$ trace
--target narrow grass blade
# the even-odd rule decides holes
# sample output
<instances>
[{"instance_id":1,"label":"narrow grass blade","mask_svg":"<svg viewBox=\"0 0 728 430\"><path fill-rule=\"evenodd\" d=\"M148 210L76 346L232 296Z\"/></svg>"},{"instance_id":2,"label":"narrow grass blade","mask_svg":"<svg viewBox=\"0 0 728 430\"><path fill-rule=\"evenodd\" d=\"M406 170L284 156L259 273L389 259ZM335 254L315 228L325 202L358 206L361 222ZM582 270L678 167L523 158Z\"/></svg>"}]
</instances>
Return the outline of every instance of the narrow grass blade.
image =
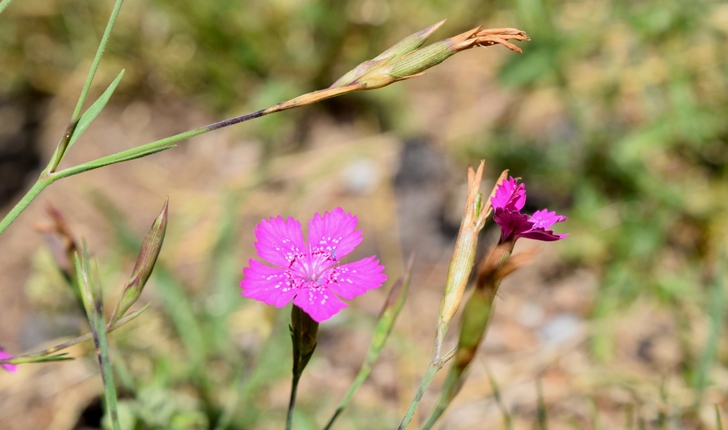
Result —
<instances>
[{"instance_id":1,"label":"narrow grass blade","mask_svg":"<svg viewBox=\"0 0 728 430\"><path fill-rule=\"evenodd\" d=\"M235 373L234 377L233 377L228 391L231 393L226 401L220 417L215 425L214 430L224 430L230 427L235 413L236 406L242 394L242 389L243 385L241 380L243 372L242 365Z\"/></svg>"},{"instance_id":2,"label":"narrow grass blade","mask_svg":"<svg viewBox=\"0 0 728 430\"><path fill-rule=\"evenodd\" d=\"M120 430L118 415L117 395L110 360L106 326L103 314L103 305L97 268L91 264L87 246L84 241L81 258L77 253L76 263L79 285L93 336L104 388L107 412L114 430Z\"/></svg>"},{"instance_id":3,"label":"narrow grass blade","mask_svg":"<svg viewBox=\"0 0 728 430\"><path fill-rule=\"evenodd\" d=\"M330 429L334 422L348 404L356 391L367 378L371 372L382 351L408 295L414 256L411 256L404 273L395 283L391 288L374 332L374 337L371 344L366 358L361 367L359 372L352 385L340 403L337 409L325 428L325 430Z\"/></svg>"},{"instance_id":4,"label":"narrow grass blade","mask_svg":"<svg viewBox=\"0 0 728 430\"><path fill-rule=\"evenodd\" d=\"M113 93L120 82L125 72L123 69L116 78L103 93L84 113L79 120L67 146L66 151L68 151L78 138L81 136L91 123L99 114L108 102Z\"/></svg>"},{"instance_id":5,"label":"narrow grass blade","mask_svg":"<svg viewBox=\"0 0 728 430\"><path fill-rule=\"evenodd\" d=\"M721 416L719 408L717 404L716 403L715 408L716 420L717 430L723 430L723 428Z\"/></svg>"},{"instance_id":6,"label":"narrow grass blade","mask_svg":"<svg viewBox=\"0 0 728 430\"><path fill-rule=\"evenodd\" d=\"M536 382L537 394L537 428L540 430L548 430L547 419L547 412L543 396L541 381L539 377Z\"/></svg>"},{"instance_id":7,"label":"narrow grass blade","mask_svg":"<svg viewBox=\"0 0 728 430\"><path fill-rule=\"evenodd\" d=\"M210 325L208 340L212 349L219 354L238 354L230 348L229 321L230 316L239 306L240 289L230 287L239 283L240 270L239 265L240 260L236 244L239 237L238 231L240 224L237 208L241 205L244 198L241 192L235 191L226 195L216 234L216 241L209 260L211 269L209 273L211 298L215 302L214 312L206 312L206 318ZM237 362L240 358L234 358Z\"/></svg>"},{"instance_id":8,"label":"narrow grass blade","mask_svg":"<svg viewBox=\"0 0 728 430\"><path fill-rule=\"evenodd\" d=\"M501 394L499 386L492 373L490 369L486 368L486 372L493 391L494 397L503 417L504 423L504 428L507 430L512 430L513 428L512 417L508 409L504 403Z\"/></svg>"},{"instance_id":9,"label":"narrow grass blade","mask_svg":"<svg viewBox=\"0 0 728 430\"><path fill-rule=\"evenodd\" d=\"M696 402L696 409L700 408L703 398L703 394L705 389L709 383L709 372L714 363L725 317L725 312L724 281L725 273L721 273L716 275L711 289L710 302L708 310L709 326L709 331L707 340L695 371L694 386L697 391Z\"/></svg>"}]
</instances>

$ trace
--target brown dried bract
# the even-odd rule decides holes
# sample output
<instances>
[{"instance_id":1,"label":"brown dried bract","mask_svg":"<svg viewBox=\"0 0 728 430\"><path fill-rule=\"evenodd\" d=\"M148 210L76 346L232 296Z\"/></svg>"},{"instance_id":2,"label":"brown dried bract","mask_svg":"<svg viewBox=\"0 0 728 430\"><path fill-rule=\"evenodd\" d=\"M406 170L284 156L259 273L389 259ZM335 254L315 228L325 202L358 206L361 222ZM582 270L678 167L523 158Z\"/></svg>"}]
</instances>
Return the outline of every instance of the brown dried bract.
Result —
<instances>
[{"instance_id":1,"label":"brown dried bract","mask_svg":"<svg viewBox=\"0 0 728 430\"><path fill-rule=\"evenodd\" d=\"M527 41L531 39L524 31L513 28L481 29L483 27L477 27L461 34L450 39L453 43L454 50L460 51L472 48L477 46L484 47L500 44L518 53L522 53L521 49L507 40Z\"/></svg>"}]
</instances>

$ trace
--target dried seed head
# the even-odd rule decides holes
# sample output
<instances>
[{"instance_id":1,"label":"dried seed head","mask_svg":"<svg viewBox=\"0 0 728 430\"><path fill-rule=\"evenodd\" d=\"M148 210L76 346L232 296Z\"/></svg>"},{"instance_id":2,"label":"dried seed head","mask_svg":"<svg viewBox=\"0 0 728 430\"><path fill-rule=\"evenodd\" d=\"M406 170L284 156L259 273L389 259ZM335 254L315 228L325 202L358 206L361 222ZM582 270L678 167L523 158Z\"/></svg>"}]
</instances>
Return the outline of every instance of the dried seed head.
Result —
<instances>
[{"instance_id":1,"label":"dried seed head","mask_svg":"<svg viewBox=\"0 0 728 430\"><path fill-rule=\"evenodd\" d=\"M348 85L367 72L392 60L400 57L418 48L440 27L447 21L443 20L435 24L411 35L403 39L399 42L380 54L376 57L370 60L363 62L340 78L333 84L329 88L339 87Z\"/></svg>"},{"instance_id":2,"label":"dried seed head","mask_svg":"<svg viewBox=\"0 0 728 430\"><path fill-rule=\"evenodd\" d=\"M483 30L478 27L453 37L442 40L423 48L417 49L393 59L383 64L375 65L369 68L367 72L353 82L360 85L365 89L371 89L383 87L397 81L419 76L427 70L439 64L456 53L465 50L478 46L482 47L500 44L516 52L521 52L520 48L507 41L510 40L531 40L524 31L511 28L495 29L489 29Z\"/></svg>"}]
</instances>

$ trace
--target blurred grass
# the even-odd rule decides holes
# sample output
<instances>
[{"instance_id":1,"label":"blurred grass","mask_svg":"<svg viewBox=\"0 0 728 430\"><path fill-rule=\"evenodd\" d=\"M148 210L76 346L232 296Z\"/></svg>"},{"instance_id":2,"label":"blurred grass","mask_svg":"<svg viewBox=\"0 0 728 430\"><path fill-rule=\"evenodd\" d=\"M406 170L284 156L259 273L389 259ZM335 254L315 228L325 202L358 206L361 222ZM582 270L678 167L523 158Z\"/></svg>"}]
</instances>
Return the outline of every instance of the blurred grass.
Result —
<instances>
[{"instance_id":1,"label":"blurred grass","mask_svg":"<svg viewBox=\"0 0 728 430\"><path fill-rule=\"evenodd\" d=\"M483 157L492 173L508 168L529 185L529 211L547 206L569 215L569 239L559 247L564 253L563 271L585 266L598 274L600 288L589 312L595 327L589 346L597 361L608 362L617 358L615 317L632 304L647 299L670 312L680 333L681 357L676 372L699 393L711 384L711 378L725 372L728 356L725 344L725 272L712 277L711 268L727 264L722 255L728 247L728 60L728 4L714 1L647 0L639 2L598 0L566 1L529 0L497 1L272 0L265 2L171 2L126 0L96 81L99 94L122 67L127 71L114 97L115 103L141 99L182 100L222 117L262 108L307 91L326 87L352 66L379 53L403 36L447 17L451 19L434 39L480 24L522 28L533 37L522 53L495 62L498 83L508 95L499 114L438 145L461 165ZM240 212L245 213L246 192L226 190L204 269L207 286L191 286L161 262L155 271L155 293L162 297L164 321L159 330L175 329L170 348L139 349L120 343L118 353L129 360L126 389L139 401L122 400L121 409L156 428L149 408L161 401L169 417L179 415L180 428L196 428L198 422L260 428L281 421L282 412L266 413L257 395L288 370L285 330L273 330L244 355L230 341L230 321L238 308L236 285L243 255L240 248ZM0 18L0 100L12 100L31 93L70 98L79 89L112 4L88 0L15 0ZM301 149L312 118L329 117L345 125L360 120L371 133L410 130L407 92L419 90L414 84L329 101L313 107L255 121L233 132L256 138L266 154L256 176L278 169L301 179L286 207L300 207L330 173L329 165L350 160L339 153L316 165ZM131 253L139 243L120 213L108 213L119 247ZM147 355L155 370L148 380L132 380L141 367L135 354ZM363 409L349 411L351 422L382 424ZM245 410L231 413L228 401L233 392ZM696 421L700 405L679 415ZM317 419L301 415L300 428ZM399 253L382 246L394 262ZM645 426L637 411L638 428Z\"/></svg>"}]
</instances>

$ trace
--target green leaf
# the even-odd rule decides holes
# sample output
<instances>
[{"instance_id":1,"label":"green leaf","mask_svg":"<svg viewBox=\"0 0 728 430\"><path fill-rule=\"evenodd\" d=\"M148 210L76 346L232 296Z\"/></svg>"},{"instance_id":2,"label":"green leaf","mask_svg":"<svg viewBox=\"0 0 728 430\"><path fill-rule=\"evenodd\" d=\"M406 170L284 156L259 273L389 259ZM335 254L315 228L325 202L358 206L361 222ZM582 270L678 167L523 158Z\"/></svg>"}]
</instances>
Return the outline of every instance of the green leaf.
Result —
<instances>
[{"instance_id":1,"label":"green leaf","mask_svg":"<svg viewBox=\"0 0 728 430\"><path fill-rule=\"evenodd\" d=\"M103 109L109 100L124 75L125 70L122 70L116 78L103 93L84 113L80 118L66 149L66 152L83 133Z\"/></svg>"},{"instance_id":2,"label":"green leaf","mask_svg":"<svg viewBox=\"0 0 728 430\"><path fill-rule=\"evenodd\" d=\"M139 147L107 156L88 162L69 168L65 169L54 174L56 180L71 176L91 170L123 162L132 160L167 150L177 146L173 144L159 147Z\"/></svg>"}]
</instances>

